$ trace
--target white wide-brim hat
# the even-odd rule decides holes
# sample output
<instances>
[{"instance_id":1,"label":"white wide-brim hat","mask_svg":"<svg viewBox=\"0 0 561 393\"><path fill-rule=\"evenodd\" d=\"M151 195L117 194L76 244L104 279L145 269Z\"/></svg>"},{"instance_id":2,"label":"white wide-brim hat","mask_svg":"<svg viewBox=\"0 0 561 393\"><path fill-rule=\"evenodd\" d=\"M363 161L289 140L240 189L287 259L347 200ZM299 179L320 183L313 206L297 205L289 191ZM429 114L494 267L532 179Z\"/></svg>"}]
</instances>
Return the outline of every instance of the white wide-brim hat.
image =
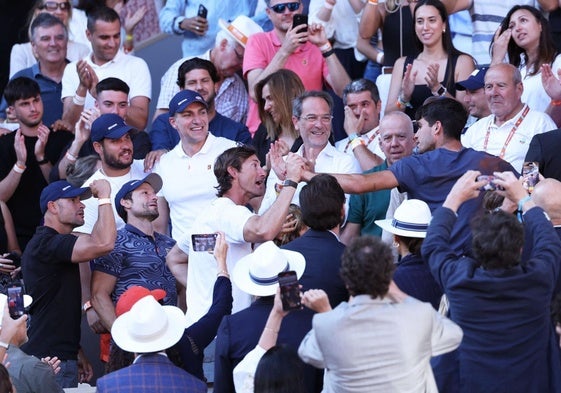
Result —
<instances>
[{"instance_id":1,"label":"white wide-brim hat","mask_svg":"<svg viewBox=\"0 0 561 393\"><path fill-rule=\"evenodd\" d=\"M129 352L142 353L148 353L161 351L171 347L179 341L185 330L185 320L184 313L178 308L174 306L161 306L153 296L147 296L137 301L132 307L131 310L123 314L116 319L111 329L111 334L116 344L122 349Z\"/></svg>"},{"instance_id":2,"label":"white wide-brim hat","mask_svg":"<svg viewBox=\"0 0 561 393\"><path fill-rule=\"evenodd\" d=\"M304 256L298 252L281 249L275 245L274 241L268 241L259 246L254 252L242 258L236 264L232 276L233 282L243 291L251 295L260 296L270 296L275 295L278 284L278 273L286 271L294 270L300 279L305 269L306 262Z\"/></svg>"},{"instance_id":3,"label":"white wide-brim hat","mask_svg":"<svg viewBox=\"0 0 561 393\"><path fill-rule=\"evenodd\" d=\"M226 31L231 36L241 45L245 48L249 37L253 34L263 32L263 29L254 21L248 17L244 15L240 15L234 19L231 23L229 23L223 19L219 19L218 23L220 27Z\"/></svg>"},{"instance_id":4,"label":"white wide-brim hat","mask_svg":"<svg viewBox=\"0 0 561 393\"><path fill-rule=\"evenodd\" d=\"M428 227L432 217L429 206L423 201L416 199L410 199L402 202L402 203L395 211L393 219L377 220L374 223L386 231L399 236L418 238L425 238Z\"/></svg>"}]
</instances>

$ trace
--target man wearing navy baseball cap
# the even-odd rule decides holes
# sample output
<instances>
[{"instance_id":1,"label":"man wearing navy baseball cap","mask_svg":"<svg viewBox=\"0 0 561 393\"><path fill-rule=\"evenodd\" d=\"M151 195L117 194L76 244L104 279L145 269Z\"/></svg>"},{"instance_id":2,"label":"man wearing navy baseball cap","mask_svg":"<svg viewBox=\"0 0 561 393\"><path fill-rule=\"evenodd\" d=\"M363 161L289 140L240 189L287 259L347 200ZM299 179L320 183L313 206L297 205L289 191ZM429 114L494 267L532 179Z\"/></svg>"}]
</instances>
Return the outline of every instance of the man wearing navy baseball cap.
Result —
<instances>
[{"instance_id":1,"label":"man wearing navy baseball cap","mask_svg":"<svg viewBox=\"0 0 561 393\"><path fill-rule=\"evenodd\" d=\"M80 349L81 300L80 271L78 263L86 262L110 252L114 247L116 235L115 221L112 214L110 194L111 186L107 180L96 180L87 187L78 188L65 181L53 182L43 189L40 198L40 206L44 219L44 225L38 227L22 256L22 270L29 293L35 300L30 308L31 322L28 332L29 341L21 347L23 351L37 357L56 356L62 361L61 370L55 378L62 388L78 386L78 359L84 367L85 375L84 382L93 376L92 369ZM81 200L89 199L97 205L98 217L91 234L80 236L72 234L73 229L84 223L84 205Z\"/></svg>"},{"instance_id":2,"label":"man wearing navy baseball cap","mask_svg":"<svg viewBox=\"0 0 561 393\"><path fill-rule=\"evenodd\" d=\"M158 201L157 192L162 188L162 178L157 174L153 173L141 179L137 179L126 182L117 193L114 201L117 213L127 224L118 231L114 250L110 253L92 261L92 292L91 303L106 330L110 331L116 318L115 305L120 296L132 285L137 285L150 289L165 289L166 295L163 299L163 305L177 305L177 299L176 280L166 264L167 253L173 246L175 242L172 238L154 231L153 222L158 216Z\"/></svg>"},{"instance_id":3,"label":"man wearing navy baseball cap","mask_svg":"<svg viewBox=\"0 0 561 393\"><path fill-rule=\"evenodd\" d=\"M491 114L484 90L484 84L485 86L484 78L488 68L483 68L478 70L473 71L471 75L466 80L460 81L456 83L456 89L466 93L463 100L465 105L466 105L470 115L466 123L466 127L464 128L464 132L472 124L478 120Z\"/></svg>"},{"instance_id":4,"label":"man wearing navy baseball cap","mask_svg":"<svg viewBox=\"0 0 561 393\"><path fill-rule=\"evenodd\" d=\"M191 90L181 90L171 99L169 107L169 122L179 135L179 143L170 151L162 156L160 160L154 167L153 172L157 173L163 178L163 186L160 193L159 208L160 217L155 224L156 230L162 233L166 233L170 217L172 225L172 236L176 241L185 234L199 212L216 197L216 188L218 184L213 172L215 159L226 150L236 146L236 142L222 137L218 137L209 132L208 104L200 94ZM189 183L189 187L184 186Z\"/></svg>"}]
</instances>

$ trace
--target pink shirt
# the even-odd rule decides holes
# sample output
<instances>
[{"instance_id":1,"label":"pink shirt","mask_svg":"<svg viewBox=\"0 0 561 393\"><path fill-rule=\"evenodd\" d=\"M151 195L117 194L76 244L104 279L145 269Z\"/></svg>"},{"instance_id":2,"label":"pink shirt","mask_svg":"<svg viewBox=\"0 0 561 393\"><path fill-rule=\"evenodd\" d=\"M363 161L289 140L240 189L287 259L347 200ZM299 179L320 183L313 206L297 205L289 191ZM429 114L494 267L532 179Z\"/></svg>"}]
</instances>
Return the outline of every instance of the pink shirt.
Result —
<instances>
[{"instance_id":1,"label":"pink shirt","mask_svg":"<svg viewBox=\"0 0 561 393\"><path fill-rule=\"evenodd\" d=\"M307 41L297 49L287 60L283 68L293 71L300 77L306 90L321 90L329 74L327 64L318 47ZM255 69L265 69L268 65L274 56L280 49L282 44L274 31L263 33L258 33L249 37L245 50L243 66L243 73L246 78L248 72ZM250 97L249 104L249 110L247 120L247 125L253 136L260 122L257 105Z\"/></svg>"}]
</instances>

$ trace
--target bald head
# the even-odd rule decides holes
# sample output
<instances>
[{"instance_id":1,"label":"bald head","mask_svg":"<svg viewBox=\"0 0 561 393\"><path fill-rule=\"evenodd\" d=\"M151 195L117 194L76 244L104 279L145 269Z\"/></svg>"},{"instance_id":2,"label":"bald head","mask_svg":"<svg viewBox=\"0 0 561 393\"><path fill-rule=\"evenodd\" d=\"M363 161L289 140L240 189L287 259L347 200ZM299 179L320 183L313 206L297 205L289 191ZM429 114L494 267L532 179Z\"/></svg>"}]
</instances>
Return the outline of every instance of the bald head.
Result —
<instances>
[{"instance_id":1,"label":"bald head","mask_svg":"<svg viewBox=\"0 0 561 393\"><path fill-rule=\"evenodd\" d=\"M561 225L561 182L552 178L542 179L539 183L537 183L532 194L532 199L536 205L542 208L546 211L554 225Z\"/></svg>"}]
</instances>

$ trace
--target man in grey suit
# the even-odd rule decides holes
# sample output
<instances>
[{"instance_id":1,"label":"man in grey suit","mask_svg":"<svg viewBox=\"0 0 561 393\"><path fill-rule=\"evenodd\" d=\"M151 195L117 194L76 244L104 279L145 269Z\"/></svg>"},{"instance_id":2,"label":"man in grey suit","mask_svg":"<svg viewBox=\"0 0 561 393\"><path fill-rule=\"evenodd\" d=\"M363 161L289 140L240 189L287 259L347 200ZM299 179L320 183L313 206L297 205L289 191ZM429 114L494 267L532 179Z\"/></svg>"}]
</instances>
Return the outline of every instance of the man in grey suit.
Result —
<instances>
[{"instance_id":1,"label":"man in grey suit","mask_svg":"<svg viewBox=\"0 0 561 393\"><path fill-rule=\"evenodd\" d=\"M431 357L448 352L458 347L462 338L462 329L451 321L441 316L427 303L423 303L402 293L391 280L394 268L392 252L389 247L378 238L370 237L360 237L351 242L344 252L342 259L341 275L351 295L348 302L344 302L331 311L317 314L313 318L312 329L303 340L299 349L299 354L303 361L316 367L325 369L324 392L353 393L367 392L408 391L438 392L429 362Z\"/></svg>"}]
</instances>

